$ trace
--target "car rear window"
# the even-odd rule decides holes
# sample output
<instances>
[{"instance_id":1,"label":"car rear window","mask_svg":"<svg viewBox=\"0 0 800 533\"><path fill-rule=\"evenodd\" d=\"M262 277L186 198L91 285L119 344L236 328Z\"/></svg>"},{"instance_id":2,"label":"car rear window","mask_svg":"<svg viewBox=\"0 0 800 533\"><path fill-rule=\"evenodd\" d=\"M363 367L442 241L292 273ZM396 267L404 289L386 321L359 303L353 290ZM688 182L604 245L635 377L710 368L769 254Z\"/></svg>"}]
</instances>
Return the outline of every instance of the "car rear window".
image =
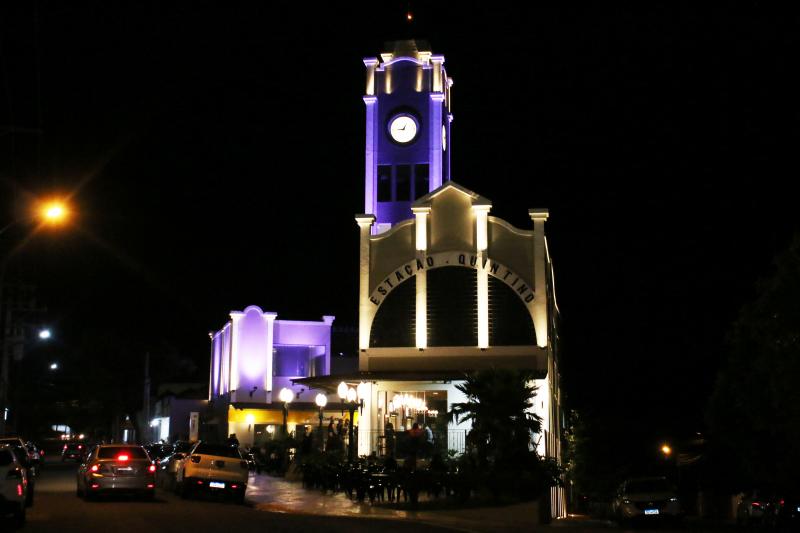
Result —
<instances>
[{"instance_id":1,"label":"car rear window","mask_svg":"<svg viewBox=\"0 0 800 533\"><path fill-rule=\"evenodd\" d=\"M110 459L118 457L120 455L127 455L132 459L148 459L148 456L143 448L133 447L129 448L123 447L101 447L98 452L98 459Z\"/></svg>"},{"instance_id":2,"label":"car rear window","mask_svg":"<svg viewBox=\"0 0 800 533\"><path fill-rule=\"evenodd\" d=\"M229 446L216 444L200 443L193 452L195 454L200 454L227 457L241 459L241 456L237 448Z\"/></svg>"},{"instance_id":3,"label":"car rear window","mask_svg":"<svg viewBox=\"0 0 800 533\"><path fill-rule=\"evenodd\" d=\"M2 449L4 450L0 450L0 466L6 466L10 465L13 461L13 457L10 451L6 449Z\"/></svg>"}]
</instances>

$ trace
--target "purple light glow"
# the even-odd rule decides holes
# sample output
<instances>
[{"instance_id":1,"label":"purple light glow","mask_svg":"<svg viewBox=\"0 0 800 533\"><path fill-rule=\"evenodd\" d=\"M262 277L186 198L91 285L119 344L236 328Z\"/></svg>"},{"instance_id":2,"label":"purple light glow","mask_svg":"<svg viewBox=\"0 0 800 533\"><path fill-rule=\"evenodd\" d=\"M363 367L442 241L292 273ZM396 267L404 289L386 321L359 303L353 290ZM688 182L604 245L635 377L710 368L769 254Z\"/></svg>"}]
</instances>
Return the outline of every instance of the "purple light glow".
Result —
<instances>
[{"instance_id":1,"label":"purple light glow","mask_svg":"<svg viewBox=\"0 0 800 533\"><path fill-rule=\"evenodd\" d=\"M254 387L263 388L264 378L267 368L268 359L267 332L267 320L263 317L263 313L259 308L249 307L238 323L238 352L237 356L239 377L239 389L249 391Z\"/></svg>"},{"instance_id":2,"label":"purple light glow","mask_svg":"<svg viewBox=\"0 0 800 533\"><path fill-rule=\"evenodd\" d=\"M264 312L256 306L251 306L242 311L231 311L232 319L223 329L212 335L211 364L211 384L212 396L224 395L232 389L237 389L237 397L254 401L258 398L264 401L266 391L280 389L273 384L273 346L280 352L283 344L287 353L285 360L277 360L281 373L295 377L304 377L310 375L321 375L330 371L330 334L334 316L324 316L321 321L275 321L276 313Z\"/></svg>"}]
</instances>

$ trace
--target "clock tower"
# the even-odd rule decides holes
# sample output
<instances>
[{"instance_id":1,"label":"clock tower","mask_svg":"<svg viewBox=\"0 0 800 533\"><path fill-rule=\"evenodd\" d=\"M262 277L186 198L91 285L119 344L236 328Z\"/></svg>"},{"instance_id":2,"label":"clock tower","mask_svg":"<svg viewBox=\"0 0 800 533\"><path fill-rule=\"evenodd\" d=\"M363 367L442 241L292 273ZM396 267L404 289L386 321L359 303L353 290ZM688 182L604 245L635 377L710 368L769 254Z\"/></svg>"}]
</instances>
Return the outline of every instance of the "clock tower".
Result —
<instances>
[{"instance_id":1,"label":"clock tower","mask_svg":"<svg viewBox=\"0 0 800 533\"><path fill-rule=\"evenodd\" d=\"M444 56L432 54L429 45L423 41L406 40L388 43L380 58L363 59L367 71L364 101L366 106L365 187L365 213L377 217L372 232L381 234L397 222L411 218L411 203L450 180L450 125L452 121L450 98L452 79L447 77L444 67Z\"/></svg>"}]
</instances>

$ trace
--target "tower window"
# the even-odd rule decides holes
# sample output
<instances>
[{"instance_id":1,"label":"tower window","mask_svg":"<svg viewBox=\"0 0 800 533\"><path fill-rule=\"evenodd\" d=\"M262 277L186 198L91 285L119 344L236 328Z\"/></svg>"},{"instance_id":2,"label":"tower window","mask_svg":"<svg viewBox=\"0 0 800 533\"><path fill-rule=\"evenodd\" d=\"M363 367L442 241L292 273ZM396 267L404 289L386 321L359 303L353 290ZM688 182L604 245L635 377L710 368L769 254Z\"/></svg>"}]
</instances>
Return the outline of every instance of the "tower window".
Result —
<instances>
[{"instance_id":1,"label":"tower window","mask_svg":"<svg viewBox=\"0 0 800 533\"><path fill-rule=\"evenodd\" d=\"M396 201L409 201L411 198L411 165L398 165L396 168Z\"/></svg>"},{"instance_id":2,"label":"tower window","mask_svg":"<svg viewBox=\"0 0 800 533\"><path fill-rule=\"evenodd\" d=\"M392 200L392 179L391 172L392 168L391 165L378 165L378 202L388 202Z\"/></svg>"},{"instance_id":3,"label":"tower window","mask_svg":"<svg viewBox=\"0 0 800 533\"><path fill-rule=\"evenodd\" d=\"M418 164L414 166L415 185L414 188L414 198L418 199L429 192L429 164Z\"/></svg>"}]
</instances>

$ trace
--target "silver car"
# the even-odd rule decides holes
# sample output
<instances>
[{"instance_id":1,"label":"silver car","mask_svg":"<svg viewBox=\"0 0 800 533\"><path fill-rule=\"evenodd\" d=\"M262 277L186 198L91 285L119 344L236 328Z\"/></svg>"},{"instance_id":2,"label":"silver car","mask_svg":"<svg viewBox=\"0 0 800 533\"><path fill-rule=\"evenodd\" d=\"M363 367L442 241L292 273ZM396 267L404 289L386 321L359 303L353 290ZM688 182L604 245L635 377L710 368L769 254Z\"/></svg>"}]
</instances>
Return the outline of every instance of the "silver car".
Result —
<instances>
[{"instance_id":1,"label":"silver car","mask_svg":"<svg viewBox=\"0 0 800 533\"><path fill-rule=\"evenodd\" d=\"M77 495L84 497L88 500L102 494L121 493L139 494L149 499L154 498L156 481L156 466L152 461L143 447L136 445L114 444L104 444L95 447L80 466L77 473Z\"/></svg>"},{"instance_id":2,"label":"silver car","mask_svg":"<svg viewBox=\"0 0 800 533\"><path fill-rule=\"evenodd\" d=\"M676 492L666 478L660 477L629 479L621 485L612 504L614 514L619 522L624 523L636 520L679 520L684 516Z\"/></svg>"}]
</instances>

